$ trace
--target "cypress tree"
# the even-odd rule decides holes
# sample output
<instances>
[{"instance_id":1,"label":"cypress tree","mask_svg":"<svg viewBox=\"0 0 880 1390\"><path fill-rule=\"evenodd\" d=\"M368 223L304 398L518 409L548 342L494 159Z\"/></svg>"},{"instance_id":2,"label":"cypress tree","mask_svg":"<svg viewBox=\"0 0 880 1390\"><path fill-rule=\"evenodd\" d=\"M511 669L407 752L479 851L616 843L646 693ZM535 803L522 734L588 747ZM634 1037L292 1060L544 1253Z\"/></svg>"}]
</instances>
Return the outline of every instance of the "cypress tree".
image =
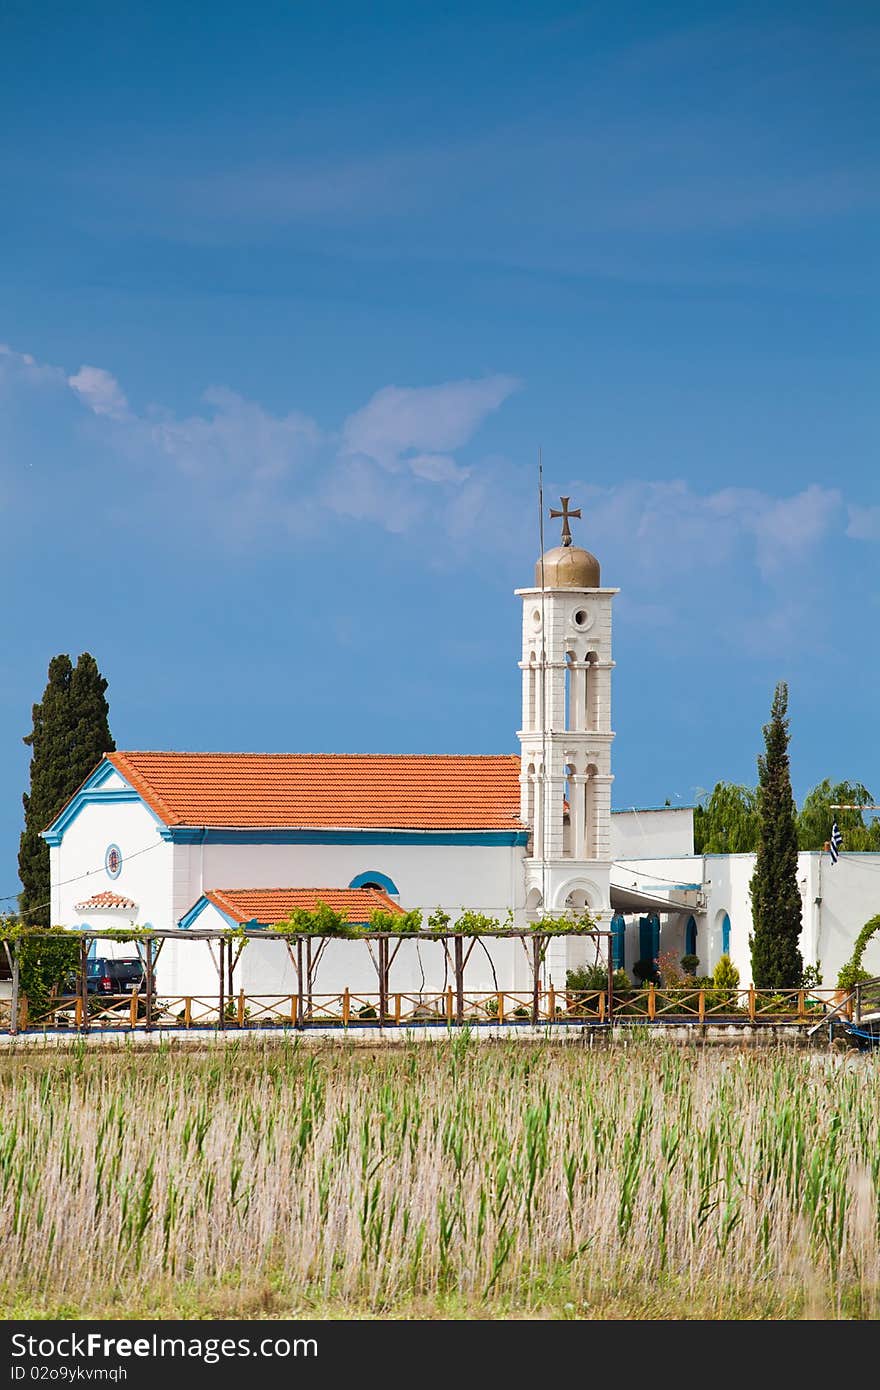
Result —
<instances>
[{"instance_id":1,"label":"cypress tree","mask_svg":"<svg viewBox=\"0 0 880 1390\"><path fill-rule=\"evenodd\" d=\"M789 757L788 689L785 682L776 685L769 723L764 726L765 753L758 758L759 780L758 803L760 830L755 869L750 885L754 932L749 939L754 984L759 988L776 989L796 988L801 983L803 964L799 943L802 921L800 896L797 879L797 815L791 787Z\"/></svg>"},{"instance_id":2,"label":"cypress tree","mask_svg":"<svg viewBox=\"0 0 880 1390\"><path fill-rule=\"evenodd\" d=\"M23 889L19 901L22 918L34 924L50 925L48 901L50 893L49 849L40 835L105 754L115 749L108 722L109 708L105 695L108 682L101 675L93 655L82 652L74 669L68 654L61 654L50 660L47 683L41 703L33 705L33 728L23 741L33 749L30 767L30 791L23 796L25 827L20 839L19 874Z\"/></svg>"}]
</instances>

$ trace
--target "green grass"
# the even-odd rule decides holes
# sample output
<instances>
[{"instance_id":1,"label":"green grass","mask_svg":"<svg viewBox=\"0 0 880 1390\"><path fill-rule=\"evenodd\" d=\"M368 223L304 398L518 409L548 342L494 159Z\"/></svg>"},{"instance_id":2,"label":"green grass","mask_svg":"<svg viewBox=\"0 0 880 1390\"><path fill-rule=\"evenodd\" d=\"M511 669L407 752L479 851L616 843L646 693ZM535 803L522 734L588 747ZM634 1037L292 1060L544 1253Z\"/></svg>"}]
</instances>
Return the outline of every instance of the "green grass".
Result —
<instances>
[{"instance_id":1,"label":"green grass","mask_svg":"<svg viewBox=\"0 0 880 1390\"><path fill-rule=\"evenodd\" d=\"M880 1303L880 1067L871 1057L852 1064L815 1052L682 1049L655 1041L599 1050L526 1043L474 1043L464 1034L445 1043L365 1052L343 1043L317 1048L242 1041L193 1055L170 1044L149 1055L129 1049L61 1054L6 1053L0 1062L0 1220L4 1234L0 1310L3 1317L390 1317L713 1318L876 1317Z\"/></svg>"}]
</instances>

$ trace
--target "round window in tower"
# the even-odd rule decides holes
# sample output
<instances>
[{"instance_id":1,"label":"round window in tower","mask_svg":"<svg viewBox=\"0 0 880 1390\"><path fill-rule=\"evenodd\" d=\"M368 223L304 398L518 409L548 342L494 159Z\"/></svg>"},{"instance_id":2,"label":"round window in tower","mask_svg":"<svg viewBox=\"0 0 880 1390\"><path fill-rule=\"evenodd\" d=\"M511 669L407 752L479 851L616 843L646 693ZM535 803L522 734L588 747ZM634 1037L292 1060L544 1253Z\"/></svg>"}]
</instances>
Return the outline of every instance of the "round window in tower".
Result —
<instances>
[{"instance_id":1,"label":"round window in tower","mask_svg":"<svg viewBox=\"0 0 880 1390\"><path fill-rule=\"evenodd\" d=\"M121 873L122 865L122 856L119 848L116 844L112 844L107 847L105 854L105 870L108 876L112 879L117 879Z\"/></svg>"},{"instance_id":2,"label":"round window in tower","mask_svg":"<svg viewBox=\"0 0 880 1390\"><path fill-rule=\"evenodd\" d=\"M540 628L542 619L541 618L541 611L537 608L533 610L532 617L532 623L535 629Z\"/></svg>"},{"instance_id":3,"label":"round window in tower","mask_svg":"<svg viewBox=\"0 0 880 1390\"><path fill-rule=\"evenodd\" d=\"M573 612L572 617L573 624L578 630L583 631L587 630L592 625L593 619L593 614L589 609L581 608Z\"/></svg>"}]
</instances>

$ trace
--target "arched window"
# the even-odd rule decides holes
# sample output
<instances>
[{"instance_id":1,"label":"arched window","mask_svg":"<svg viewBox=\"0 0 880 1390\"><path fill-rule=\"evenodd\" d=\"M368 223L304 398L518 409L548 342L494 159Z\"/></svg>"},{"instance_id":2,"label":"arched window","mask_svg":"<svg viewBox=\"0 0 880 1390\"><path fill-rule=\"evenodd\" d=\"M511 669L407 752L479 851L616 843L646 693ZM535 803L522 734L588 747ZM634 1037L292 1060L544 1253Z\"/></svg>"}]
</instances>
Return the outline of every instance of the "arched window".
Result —
<instances>
[{"instance_id":1,"label":"arched window","mask_svg":"<svg viewBox=\"0 0 880 1390\"><path fill-rule=\"evenodd\" d=\"M399 890L392 879L379 871L371 870L362 873L355 877L349 884L349 888L374 888L384 892L390 896L399 898Z\"/></svg>"},{"instance_id":2,"label":"arched window","mask_svg":"<svg viewBox=\"0 0 880 1390\"><path fill-rule=\"evenodd\" d=\"M685 954L692 955L697 955L697 926L695 918L692 914L688 919L685 930Z\"/></svg>"},{"instance_id":3,"label":"arched window","mask_svg":"<svg viewBox=\"0 0 880 1390\"><path fill-rule=\"evenodd\" d=\"M721 936L722 954L729 955L730 951L730 946L731 924L729 916L725 911L723 918L721 929Z\"/></svg>"},{"instance_id":4,"label":"arched window","mask_svg":"<svg viewBox=\"0 0 880 1390\"><path fill-rule=\"evenodd\" d=\"M616 913L611 920L612 942L612 962L614 970L625 969L625 947L626 925L625 919L622 914Z\"/></svg>"}]
</instances>

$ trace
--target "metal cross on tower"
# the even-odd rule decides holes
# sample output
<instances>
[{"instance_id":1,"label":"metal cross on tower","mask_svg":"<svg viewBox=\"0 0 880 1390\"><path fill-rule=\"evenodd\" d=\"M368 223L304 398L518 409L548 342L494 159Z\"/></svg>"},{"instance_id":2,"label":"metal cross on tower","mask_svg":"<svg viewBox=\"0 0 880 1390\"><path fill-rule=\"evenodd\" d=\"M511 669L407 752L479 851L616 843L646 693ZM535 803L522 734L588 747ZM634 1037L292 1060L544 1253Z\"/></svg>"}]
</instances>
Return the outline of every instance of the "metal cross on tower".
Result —
<instances>
[{"instance_id":1,"label":"metal cross on tower","mask_svg":"<svg viewBox=\"0 0 880 1390\"><path fill-rule=\"evenodd\" d=\"M551 508L549 514L551 519L562 518L562 545L567 547L573 543L569 523L570 518L581 518L581 508L569 509L569 497L561 497L562 510L556 510Z\"/></svg>"}]
</instances>

